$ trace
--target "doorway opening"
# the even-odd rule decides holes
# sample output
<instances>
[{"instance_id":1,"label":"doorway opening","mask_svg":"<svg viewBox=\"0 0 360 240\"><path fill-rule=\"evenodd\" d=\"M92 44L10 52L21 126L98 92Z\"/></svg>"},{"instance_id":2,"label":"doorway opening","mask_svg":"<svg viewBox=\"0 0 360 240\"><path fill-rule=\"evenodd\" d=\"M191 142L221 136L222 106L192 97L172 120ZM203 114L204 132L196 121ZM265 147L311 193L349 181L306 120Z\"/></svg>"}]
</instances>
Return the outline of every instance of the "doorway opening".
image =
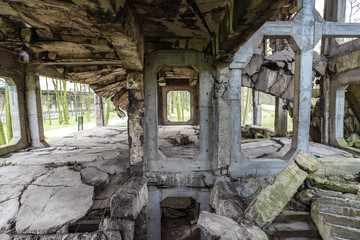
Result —
<instances>
[{"instance_id":1,"label":"doorway opening","mask_svg":"<svg viewBox=\"0 0 360 240\"><path fill-rule=\"evenodd\" d=\"M199 127L200 109L199 104L199 73L191 67L169 67L165 66L157 73L158 97L158 122L159 138L158 140L159 148L164 155L168 158L179 158L180 154L182 159L187 159L192 160L197 154L200 148L199 141L200 130Z\"/></svg>"}]
</instances>

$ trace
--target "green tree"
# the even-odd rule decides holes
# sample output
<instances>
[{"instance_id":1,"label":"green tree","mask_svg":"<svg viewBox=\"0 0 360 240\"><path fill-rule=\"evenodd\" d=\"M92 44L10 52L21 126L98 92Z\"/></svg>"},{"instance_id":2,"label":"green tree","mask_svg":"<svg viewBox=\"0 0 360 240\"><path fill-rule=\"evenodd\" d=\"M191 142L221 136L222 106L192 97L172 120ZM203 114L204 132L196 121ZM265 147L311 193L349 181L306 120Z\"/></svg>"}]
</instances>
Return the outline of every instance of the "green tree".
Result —
<instances>
[{"instance_id":1,"label":"green tree","mask_svg":"<svg viewBox=\"0 0 360 240\"><path fill-rule=\"evenodd\" d=\"M75 121L77 121L78 115L78 110L77 95L77 86L75 82L74 84L74 93L75 109Z\"/></svg>"},{"instance_id":2,"label":"green tree","mask_svg":"<svg viewBox=\"0 0 360 240\"><path fill-rule=\"evenodd\" d=\"M42 91L40 87L40 103L42 120L44 121L43 108L43 100Z\"/></svg>"},{"instance_id":3,"label":"green tree","mask_svg":"<svg viewBox=\"0 0 360 240\"><path fill-rule=\"evenodd\" d=\"M0 145L5 145L7 144L4 130L2 121L1 120L0 118Z\"/></svg>"},{"instance_id":4,"label":"green tree","mask_svg":"<svg viewBox=\"0 0 360 240\"><path fill-rule=\"evenodd\" d=\"M67 87L67 83L66 81L62 81L63 85L62 83L63 88L62 93L62 98L64 114L65 123L66 125L69 124L69 112L68 107L67 94L67 90L66 85Z\"/></svg>"},{"instance_id":5,"label":"green tree","mask_svg":"<svg viewBox=\"0 0 360 240\"><path fill-rule=\"evenodd\" d=\"M61 108L61 99L59 94L58 85L58 80L52 79L52 81L53 83L56 96L56 101L58 109L59 117L59 123L62 124L63 122L63 120Z\"/></svg>"},{"instance_id":6,"label":"green tree","mask_svg":"<svg viewBox=\"0 0 360 240\"><path fill-rule=\"evenodd\" d=\"M171 113L174 113L175 99L175 93L173 90L171 93Z\"/></svg>"},{"instance_id":7,"label":"green tree","mask_svg":"<svg viewBox=\"0 0 360 240\"><path fill-rule=\"evenodd\" d=\"M1 98L1 104L0 121L0 145L6 145L7 141L6 143L6 138L4 130L4 127L1 119L2 117L3 111L5 107L6 103L5 105L5 99L3 98ZM5 82L2 78L1 80L5 85Z\"/></svg>"},{"instance_id":8,"label":"green tree","mask_svg":"<svg viewBox=\"0 0 360 240\"><path fill-rule=\"evenodd\" d=\"M7 136L7 141L10 142L10 141L13 137L12 123L11 116L10 102L9 89L9 85L5 83L5 93L6 111L6 126L7 132L6 130Z\"/></svg>"},{"instance_id":9,"label":"green tree","mask_svg":"<svg viewBox=\"0 0 360 240\"><path fill-rule=\"evenodd\" d=\"M50 97L48 85L48 78L46 78L46 82L47 94L47 105L48 111L49 125L51 125L51 120L50 105Z\"/></svg>"},{"instance_id":10,"label":"green tree","mask_svg":"<svg viewBox=\"0 0 360 240\"><path fill-rule=\"evenodd\" d=\"M180 104L180 100L178 92L174 92L175 98L174 96L174 101L176 110L177 116L178 121L181 121L181 113Z\"/></svg>"},{"instance_id":11,"label":"green tree","mask_svg":"<svg viewBox=\"0 0 360 240\"><path fill-rule=\"evenodd\" d=\"M90 112L91 96L91 91L90 93L91 89L89 84L88 86L88 90L87 99L87 121L90 121Z\"/></svg>"},{"instance_id":12,"label":"green tree","mask_svg":"<svg viewBox=\"0 0 360 240\"><path fill-rule=\"evenodd\" d=\"M105 125L107 126L109 121L110 113L111 105L111 101L109 97L107 100L107 107L106 112Z\"/></svg>"},{"instance_id":13,"label":"green tree","mask_svg":"<svg viewBox=\"0 0 360 240\"><path fill-rule=\"evenodd\" d=\"M81 113L80 111L82 117L84 115L83 106L83 86L80 82L80 107Z\"/></svg>"},{"instance_id":14,"label":"green tree","mask_svg":"<svg viewBox=\"0 0 360 240\"><path fill-rule=\"evenodd\" d=\"M184 91L179 91L180 100L181 116L181 120L184 121L184 108L185 110L184 101Z\"/></svg>"}]
</instances>

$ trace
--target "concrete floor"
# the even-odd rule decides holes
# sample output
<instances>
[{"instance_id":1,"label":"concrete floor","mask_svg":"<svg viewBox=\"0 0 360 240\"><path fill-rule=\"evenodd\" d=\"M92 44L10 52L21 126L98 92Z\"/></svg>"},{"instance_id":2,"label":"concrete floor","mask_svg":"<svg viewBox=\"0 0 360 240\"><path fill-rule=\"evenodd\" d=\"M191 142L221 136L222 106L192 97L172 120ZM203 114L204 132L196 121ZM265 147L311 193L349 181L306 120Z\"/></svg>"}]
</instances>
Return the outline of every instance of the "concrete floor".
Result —
<instances>
[{"instance_id":1,"label":"concrete floor","mask_svg":"<svg viewBox=\"0 0 360 240\"><path fill-rule=\"evenodd\" d=\"M40 149L26 149L0 158L0 235L14 229L19 233L42 233L55 232L68 224L72 223L86 215L90 210L99 209L104 209L111 194L111 189L101 201L97 200L96 186L105 181L111 187L121 183L121 178L127 174L129 163L127 127L102 127L71 134L63 138L49 141L51 147ZM180 126L159 127L159 147L168 158L181 156L190 161L199 149L198 129L191 126L178 127ZM360 173L360 158L346 151L315 143L310 143L310 152L319 159L320 165L319 174L328 173L351 176ZM242 149L245 154L255 160L278 158L283 156L290 147L290 139L283 138L277 139L249 141L242 143ZM178 131L189 135L194 144L184 146L174 146L165 139L169 137L174 137Z\"/></svg>"}]
</instances>

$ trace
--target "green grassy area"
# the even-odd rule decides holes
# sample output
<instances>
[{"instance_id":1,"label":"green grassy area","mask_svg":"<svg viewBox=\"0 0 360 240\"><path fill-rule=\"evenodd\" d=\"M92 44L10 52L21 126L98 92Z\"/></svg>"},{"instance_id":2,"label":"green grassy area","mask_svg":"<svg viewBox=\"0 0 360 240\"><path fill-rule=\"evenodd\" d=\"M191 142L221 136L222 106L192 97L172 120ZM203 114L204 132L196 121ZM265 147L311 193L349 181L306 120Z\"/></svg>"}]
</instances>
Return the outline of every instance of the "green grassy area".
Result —
<instances>
[{"instance_id":1,"label":"green grassy area","mask_svg":"<svg viewBox=\"0 0 360 240\"><path fill-rule=\"evenodd\" d=\"M61 128L71 127L79 125L78 124L76 120L75 122L75 117L70 117L69 122L70 123L66 125L64 124L60 124L58 120L59 119L52 119L51 121L51 125L49 125L49 121L48 120L44 121L43 126L44 124L44 130L45 132L48 131ZM85 115L83 120L84 125L94 123L96 122L96 119L95 114L91 114L90 117L90 121L87 121L87 116ZM117 114L115 112L111 112L109 117L110 119L114 118L118 118ZM125 123L119 123L115 125L127 125L127 122L123 122Z\"/></svg>"},{"instance_id":2,"label":"green grassy area","mask_svg":"<svg viewBox=\"0 0 360 240\"><path fill-rule=\"evenodd\" d=\"M170 115L168 115L168 120L171 122L178 122L178 119L176 111L173 112L175 113L170 113ZM186 121L190 120L191 116L190 115L190 111L186 111L185 109L184 114L184 120L182 121Z\"/></svg>"},{"instance_id":3,"label":"green grassy area","mask_svg":"<svg viewBox=\"0 0 360 240\"><path fill-rule=\"evenodd\" d=\"M262 114L261 125L265 127L267 127L274 130L275 118L275 111L271 110L266 110L262 109ZM293 128L293 120L288 113L287 125L287 129L291 132ZM248 114L246 121L246 124L252 125L252 112L251 110ZM243 116L242 117L243 119Z\"/></svg>"}]
</instances>

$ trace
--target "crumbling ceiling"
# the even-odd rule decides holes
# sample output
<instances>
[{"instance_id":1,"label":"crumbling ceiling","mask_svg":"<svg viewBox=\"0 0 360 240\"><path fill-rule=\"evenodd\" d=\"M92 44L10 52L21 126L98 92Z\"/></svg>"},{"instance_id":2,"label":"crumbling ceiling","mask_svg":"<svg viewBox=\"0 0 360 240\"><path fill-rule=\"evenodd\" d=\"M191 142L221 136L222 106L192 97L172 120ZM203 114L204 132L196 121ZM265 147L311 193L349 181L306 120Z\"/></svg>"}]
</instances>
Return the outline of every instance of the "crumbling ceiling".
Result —
<instances>
[{"instance_id":1,"label":"crumbling ceiling","mask_svg":"<svg viewBox=\"0 0 360 240\"><path fill-rule=\"evenodd\" d=\"M284 7L288 8L294 6L294 0L258 0L254 1L248 0L145 0L103 0L99 1L89 0L0 0L0 47L17 52L24 63L52 66L53 70L42 69L50 77L57 77L68 78L76 82L89 83L96 93L104 97L113 96L124 87L126 71L142 71L146 53L162 49L191 49L211 54L221 63L228 63L236 51L264 22L268 20Z\"/></svg>"}]
</instances>

